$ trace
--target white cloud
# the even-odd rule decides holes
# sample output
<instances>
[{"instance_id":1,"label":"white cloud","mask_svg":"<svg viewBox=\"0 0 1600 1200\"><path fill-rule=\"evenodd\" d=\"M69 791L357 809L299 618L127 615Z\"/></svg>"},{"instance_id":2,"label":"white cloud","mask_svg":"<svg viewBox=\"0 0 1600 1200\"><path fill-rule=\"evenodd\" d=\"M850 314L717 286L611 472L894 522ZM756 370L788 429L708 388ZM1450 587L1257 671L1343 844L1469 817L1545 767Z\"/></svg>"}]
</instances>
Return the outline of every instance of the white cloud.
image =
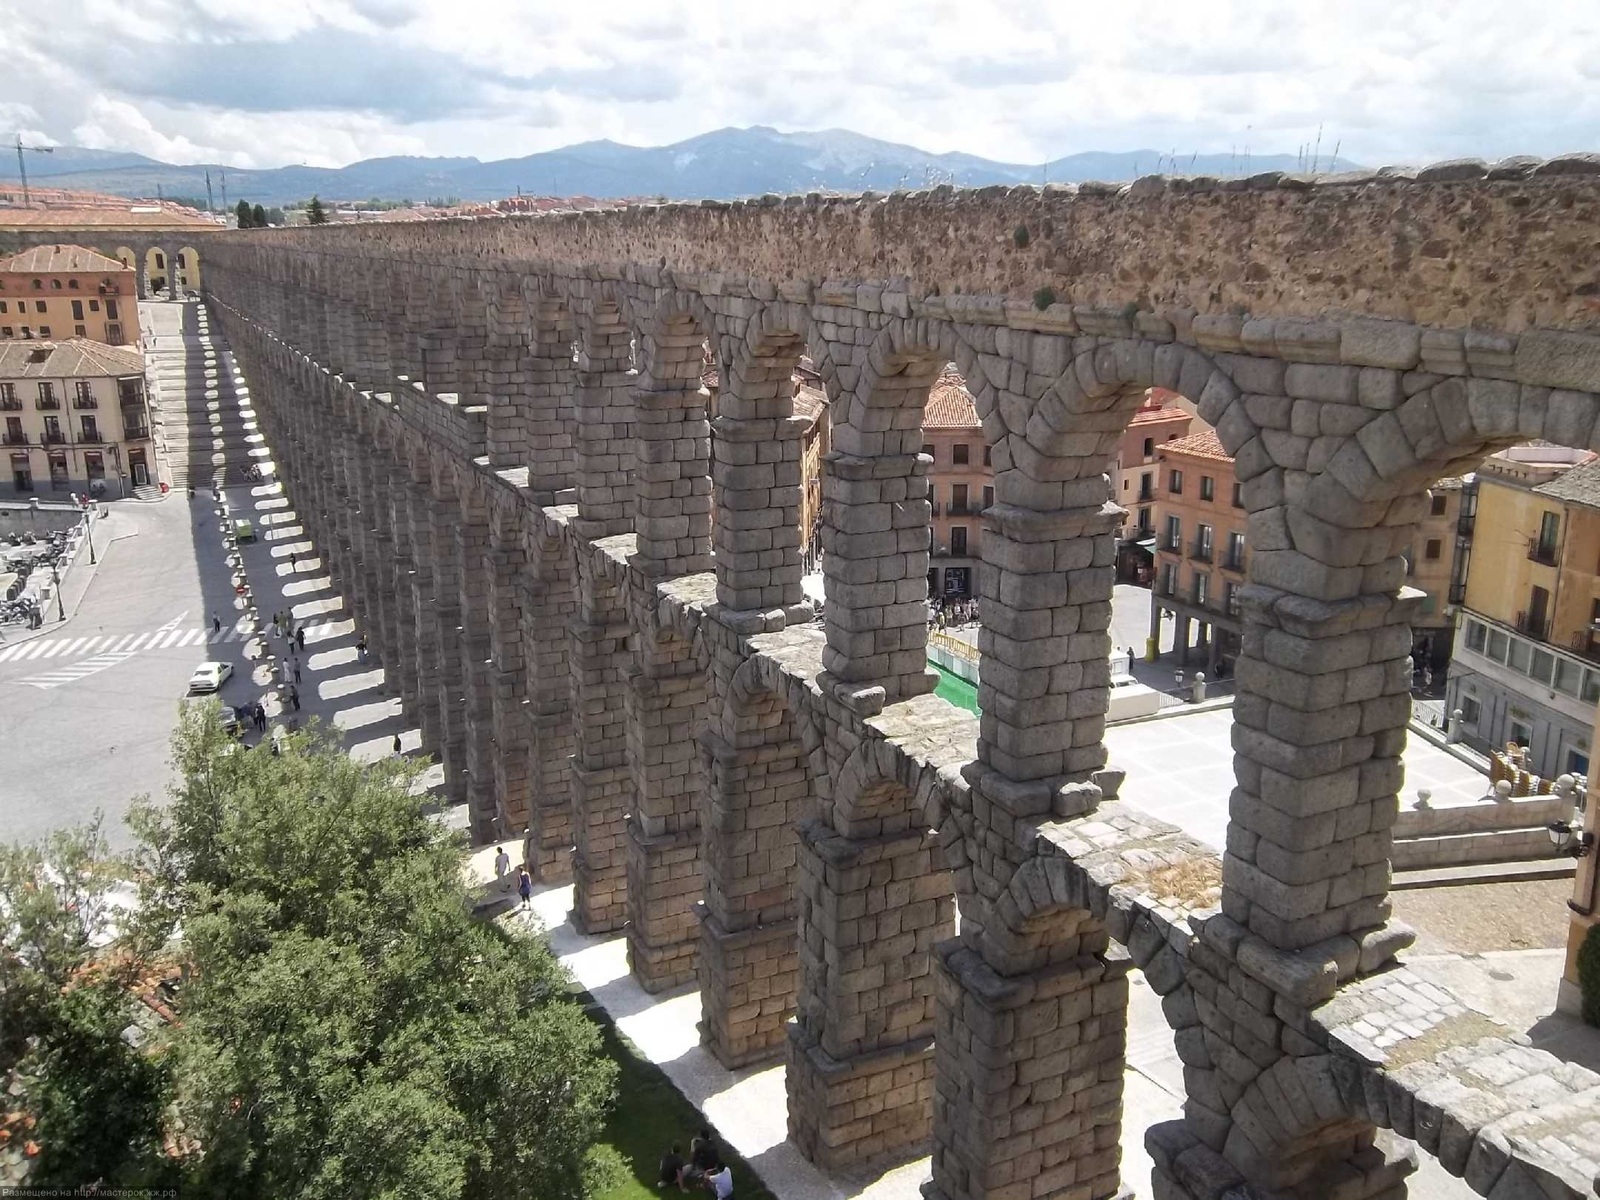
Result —
<instances>
[{"instance_id":1,"label":"white cloud","mask_svg":"<svg viewBox=\"0 0 1600 1200\"><path fill-rule=\"evenodd\" d=\"M771 124L792 130L838 126L936 151L958 150L1014 161L1037 161L1082 150L1289 151L1322 133L1324 147L1368 164L1588 148L1599 118L1600 7L1589 0L1551 0L1535 9L1507 0L1459 0L1447 6L1366 0L1314 6L1299 0L1122 0L1112 5L1051 5L1028 0L831 0L753 5L743 0L612 0L611 4L561 5L542 0L172 0L60 0L48 5L0 0L0 21L17 43L0 119L56 139L141 152L172 161L326 165L399 152L503 158L595 138L659 145L724 125ZM359 86L327 79L344 61Z\"/></svg>"}]
</instances>

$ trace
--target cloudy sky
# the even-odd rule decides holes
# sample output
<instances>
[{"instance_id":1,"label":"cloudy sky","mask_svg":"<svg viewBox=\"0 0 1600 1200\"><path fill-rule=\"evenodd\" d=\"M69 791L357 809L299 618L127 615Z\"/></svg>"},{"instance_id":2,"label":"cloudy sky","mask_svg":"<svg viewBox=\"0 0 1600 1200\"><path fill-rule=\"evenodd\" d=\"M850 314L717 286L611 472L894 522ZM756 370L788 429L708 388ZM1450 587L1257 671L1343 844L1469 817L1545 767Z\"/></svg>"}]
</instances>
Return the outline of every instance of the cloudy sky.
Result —
<instances>
[{"instance_id":1,"label":"cloudy sky","mask_svg":"<svg viewBox=\"0 0 1600 1200\"><path fill-rule=\"evenodd\" d=\"M0 44L8 70L0 90L0 132L56 143L135 151L177 163L338 166L365 157L405 154L511 157L593 138L661 145L726 125L766 124L790 131L840 127L938 152L957 150L1028 163L1087 149L1290 152L1322 133L1323 149L1369 165L1600 148L1600 1L1576 0L806 0L179 0L0 0Z\"/></svg>"}]
</instances>

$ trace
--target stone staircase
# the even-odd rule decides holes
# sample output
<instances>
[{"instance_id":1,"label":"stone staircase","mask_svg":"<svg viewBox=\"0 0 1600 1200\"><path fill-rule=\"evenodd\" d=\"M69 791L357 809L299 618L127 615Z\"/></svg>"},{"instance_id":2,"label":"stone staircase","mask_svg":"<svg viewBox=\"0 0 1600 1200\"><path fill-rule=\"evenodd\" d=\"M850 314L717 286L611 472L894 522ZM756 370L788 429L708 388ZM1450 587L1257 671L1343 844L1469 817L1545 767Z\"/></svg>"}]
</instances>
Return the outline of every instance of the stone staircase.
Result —
<instances>
[{"instance_id":1,"label":"stone staircase","mask_svg":"<svg viewBox=\"0 0 1600 1200\"><path fill-rule=\"evenodd\" d=\"M235 379L232 352L219 350L209 331L209 317L200 302L186 302L181 336L159 337L148 351L154 388L153 423L173 489L247 483L256 453L265 454L246 387Z\"/></svg>"}]
</instances>

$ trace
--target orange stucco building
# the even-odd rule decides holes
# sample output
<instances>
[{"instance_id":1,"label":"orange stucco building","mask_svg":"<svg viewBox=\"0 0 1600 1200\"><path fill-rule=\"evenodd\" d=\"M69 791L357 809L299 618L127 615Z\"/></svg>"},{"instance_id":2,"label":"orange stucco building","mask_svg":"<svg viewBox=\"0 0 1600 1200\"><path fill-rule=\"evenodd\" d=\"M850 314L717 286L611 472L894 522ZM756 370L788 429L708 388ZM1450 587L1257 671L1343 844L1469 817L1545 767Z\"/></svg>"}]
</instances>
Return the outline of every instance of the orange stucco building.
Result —
<instances>
[{"instance_id":1,"label":"orange stucco building","mask_svg":"<svg viewBox=\"0 0 1600 1200\"><path fill-rule=\"evenodd\" d=\"M980 513L994 503L992 458L971 396L958 372L948 368L932 386L923 412L923 453L933 458L929 473L932 508L932 554L929 572L930 596L969 600L977 595L977 568L979 559Z\"/></svg>"},{"instance_id":2,"label":"orange stucco building","mask_svg":"<svg viewBox=\"0 0 1600 1200\"><path fill-rule=\"evenodd\" d=\"M57 244L39 246L0 260L0 340L53 340L84 339L115 346L137 346L140 342L136 273L119 261L78 245Z\"/></svg>"}]
</instances>

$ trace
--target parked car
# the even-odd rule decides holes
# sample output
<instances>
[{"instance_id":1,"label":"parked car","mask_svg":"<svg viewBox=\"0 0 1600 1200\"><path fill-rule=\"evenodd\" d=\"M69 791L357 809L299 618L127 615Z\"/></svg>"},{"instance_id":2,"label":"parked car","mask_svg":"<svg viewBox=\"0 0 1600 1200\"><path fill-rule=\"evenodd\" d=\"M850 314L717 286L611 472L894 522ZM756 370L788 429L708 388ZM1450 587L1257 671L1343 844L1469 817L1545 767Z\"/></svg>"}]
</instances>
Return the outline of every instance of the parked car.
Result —
<instances>
[{"instance_id":1,"label":"parked car","mask_svg":"<svg viewBox=\"0 0 1600 1200\"><path fill-rule=\"evenodd\" d=\"M223 705L220 710L219 723L224 733L237 737L244 730L244 721L238 709L230 705Z\"/></svg>"},{"instance_id":2,"label":"parked car","mask_svg":"<svg viewBox=\"0 0 1600 1200\"><path fill-rule=\"evenodd\" d=\"M216 693L233 672L232 665L225 662L209 661L201 664L190 677L188 689L191 694L200 693Z\"/></svg>"}]
</instances>

